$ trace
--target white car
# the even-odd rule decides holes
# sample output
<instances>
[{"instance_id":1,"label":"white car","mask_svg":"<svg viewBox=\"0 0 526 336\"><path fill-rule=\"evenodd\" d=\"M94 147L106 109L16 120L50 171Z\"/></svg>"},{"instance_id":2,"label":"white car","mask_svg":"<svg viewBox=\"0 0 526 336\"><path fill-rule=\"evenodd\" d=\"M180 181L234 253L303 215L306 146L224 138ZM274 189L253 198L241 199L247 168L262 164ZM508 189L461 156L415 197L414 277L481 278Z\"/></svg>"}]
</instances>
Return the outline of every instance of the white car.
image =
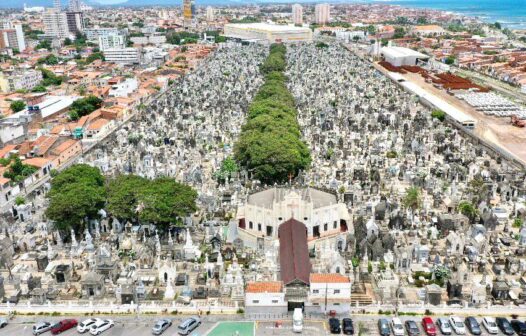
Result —
<instances>
[{"instance_id":1,"label":"white car","mask_svg":"<svg viewBox=\"0 0 526 336\"><path fill-rule=\"evenodd\" d=\"M459 335L463 335L466 334L466 328L464 322L459 317L455 316L451 316L449 320L452 328L455 332L455 333Z\"/></svg>"},{"instance_id":2,"label":"white car","mask_svg":"<svg viewBox=\"0 0 526 336\"><path fill-rule=\"evenodd\" d=\"M482 323L489 334L498 334L499 332L499 331L495 318L491 317L485 317L482 319Z\"/></svg>"},{"instance_id":3,"label":"white car","mask_svg":"<svg viewBox=\"0 0 526 336\"><path fill-rule=\"evenodd\" d=\"M405 334L403 325L400 319L395 317L391 321L391 328L395 336L404 336L404 334Z\"/></svg>"},{"instance_id":4,"label":"white car","mask_svg":"<svg viewBox=\"0 0 526 336\"><path fill-rule=\"evenodd\" d=\"M90 333L93 335L99 335L103 332L109 329L114 326L114 322L112 320L106 319L108 320L103 320L99 321L92 325L90 329Z\"/></svg>"},{"instance_id":5,"label":"white car","mask_svg":"<svg viewBox=\"0 0 526 336\"><path fill-rule=\"evenodd\" d=\"M436 323L440 330L443 335L451 335L452 333L452 329L450 323L448 319L444 317L440 317L442 318L438 318Z\"/></svg>"},{"instance_id":6,"label":"white car","mask_svg":"<svg viewBox=\"0 0 526 336\"><path fill-rule=\"evenodd\" d=\"M93 325L98 322L103 320L97 318L92 318L85 320L77 325L77 331L80 333L88 332Z\"/></svg>"}]
</instances>

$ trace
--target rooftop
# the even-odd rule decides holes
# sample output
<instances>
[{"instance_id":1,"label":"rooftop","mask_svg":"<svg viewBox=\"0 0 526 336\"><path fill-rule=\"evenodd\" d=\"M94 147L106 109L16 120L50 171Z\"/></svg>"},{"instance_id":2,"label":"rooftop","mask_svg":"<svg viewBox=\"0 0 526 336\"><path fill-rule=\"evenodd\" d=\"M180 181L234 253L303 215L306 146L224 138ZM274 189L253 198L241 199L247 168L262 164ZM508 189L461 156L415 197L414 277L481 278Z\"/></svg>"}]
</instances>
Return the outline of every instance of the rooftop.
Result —
<instances>
[{"instance_id":1,"label":"rooftop","mask_svg":"<svg viewBox=\"0 0 526 336\"><path fill-rule=\"evenodd\" d=\"M337 273L312 273L310 276L310 282L313 283L350 283L350 279L347 277Z\"/></svg>"},{"instance_id":2,"label":"rooftop","mask_svg":"<svg viewBox=\"0 0 526 336\"><path fill-rule=\"evenodd\" d=\"M282 282L278 281L269 282L271 281L267 282L251 282L247 283L246 292L249 293L277 293L282 291Z\"/></svg>"}]
</instances>

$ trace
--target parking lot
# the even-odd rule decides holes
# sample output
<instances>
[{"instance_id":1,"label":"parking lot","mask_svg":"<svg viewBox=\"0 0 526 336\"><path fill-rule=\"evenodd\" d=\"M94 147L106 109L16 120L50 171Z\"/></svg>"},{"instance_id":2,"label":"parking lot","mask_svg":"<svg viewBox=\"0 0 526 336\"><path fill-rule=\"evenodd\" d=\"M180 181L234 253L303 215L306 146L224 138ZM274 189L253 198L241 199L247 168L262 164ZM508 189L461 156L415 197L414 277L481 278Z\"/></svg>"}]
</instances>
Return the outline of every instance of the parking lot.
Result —
<instances>
[{"instance_id":1,"label":"parking lot","mask_svg":"<svg viewBox=\"0 0 526 336\"><path fill-rule=\"evenodd\" d=\"M115 326L101 334L101 336L141 336L152 335L151 330L156 319L155 317L147 318L141 318L140 322L131 318L113 317L101 317L111 319L115 321ZM32 327L36 321L41 321L58 322L62 318L47 318L43 317L33 319L33 321L19 321L15 320L0 331L0 336L21 336L32 335ZM216 322L204 320L201 325L190 334L192 336L203 336ZM172 325L163 335L177 335L177 325L185 318L177 317L172 318ZM61 336L80 335L75 328L66 331L60 334ZM81 317L76 320L82 322L87 317ZM41 335L43 336L52 335L49 331ZM85 333L86 336L91 334Z\"/></svg>"},{"instance_id":2,"label":"parking lot","mask_svg":"<svg viewBox=\"0 0 526 336\"><path fill-rule=\"evenodd\" d=\"M151 329L158 316L142 316L138 319L132 316L124 316L106 317L115 321L115 326L101 334L101 336L144 336L151 335ZM4 328L0 330L0 336L27 336L32 335L32 326L38 321L58 322L65 317L17 317ZM292 331L292 320L282 320L280 326L276 325L276 321L258 321L255 325L256 336L298 335ZM385 318L390 321L392 316L362 315L351 316L354 324L355 331L354 335L357 335L360 328L363 336L379 336L378 327L378 319ZM193 336L204 336L216 326L218 322L240 320L240 316L217 315L213 316L203 316L201 325L189 335ZM302 335L313 336L329 335L328 319L318 319L314 320L305 320ZM174 324L162 335L177 336L177 325L189 316L167 316ZM421 321L422 317L416 316L403 316L399 318L404 322L408 320L415 320L420 330L420 335L425 335L422 328ZM60 334L65 336L78 335L76 329L71 329ZM84 316L75 318L80 322L88 318ZM487 331L482 327L482 336L488 336ZM43 336L51 335L49 331L43 334ZM481 322L482 318L478 316L477 320ZM434 322L439 317L433 316ZM239 336L249 336L253 335L244 335L240 333ZM237 336L239 335L223 335L227 336ZM472 335L468 331L466 335ZM439 331L438 335L442 335Z\"/></svg>"}]
</instances>

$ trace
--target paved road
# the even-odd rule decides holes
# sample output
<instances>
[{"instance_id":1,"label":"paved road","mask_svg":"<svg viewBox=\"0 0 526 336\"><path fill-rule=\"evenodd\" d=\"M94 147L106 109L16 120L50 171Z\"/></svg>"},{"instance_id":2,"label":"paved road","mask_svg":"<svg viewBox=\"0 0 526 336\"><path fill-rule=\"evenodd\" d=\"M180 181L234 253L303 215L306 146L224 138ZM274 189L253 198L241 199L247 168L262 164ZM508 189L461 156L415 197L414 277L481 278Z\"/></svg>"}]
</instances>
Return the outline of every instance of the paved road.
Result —
<instances>
[{"instance_id":1,"label":"paved road","mask_svg":"<svg viewBox=\"0 0 526 336\"><path fill-rule=\"evenodd\" d=\"M134 317L124 317L121 316L112 318L116 323L113 328L103 333L101 336L144 336L151 335L151 329L156 318L155 316L141 317L139 321ZM35 321L45 320L52 322L58 321L62 318L58 317L47 318L45 317L17 317L6 327L0 330L0 336L27 336L31 335L32 326ZM263 336L298 335L292 332L292 322L289 320L282 320L281 327L277 328L275 321L262 321L256 322L256 336ZM359 328L363 330L362 336L378 336L377 322L379 318L386 318L390 320L391 316L362 315L352 316L357 336ZM219 321L226 321L239 319L239 316L234 316L223 315L219 316L204 316L202 325L191 333L191 336L205 336L215 325ZM329 335L327 319L320 319L318 320L306 320L304 324L304 329L301 335L312 336L316 336ZM173 336L177 335L177 325L187 317L176 316L170 317L173 321L173 325L163 335ZM416 321L420 329L421 335L425 335L420 324L421 316L402 316L400 320L404 321L412 319ZM60 334L66 336L78 335L77 330L73 329ZM483 336L490 336L484 329ZM76 320L82 321L87 317L81 317ZM45 336L50 335L49 332L42 335ZM437 316L432 316L435 321ZM221 335L224 336L236 336L234 335ZM253 336L251 335L238 335L241 336ZM480 321L482 318L476 318ZM87 336L91 334L84 334Z\"/></svg>"}]
</instances>

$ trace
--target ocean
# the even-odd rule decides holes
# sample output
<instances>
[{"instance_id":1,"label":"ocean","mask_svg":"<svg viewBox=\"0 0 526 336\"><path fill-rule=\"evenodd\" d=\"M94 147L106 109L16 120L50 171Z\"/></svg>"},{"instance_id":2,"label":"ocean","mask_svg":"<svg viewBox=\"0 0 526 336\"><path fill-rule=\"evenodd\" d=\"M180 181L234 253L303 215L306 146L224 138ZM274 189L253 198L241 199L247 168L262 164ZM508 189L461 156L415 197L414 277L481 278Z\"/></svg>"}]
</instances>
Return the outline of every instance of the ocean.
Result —
<instances>
[{"instance_id":1,"label":"ocean","mask_svg":"<svg viewBox=\"0 0 526 336\"><path fill-rule=\"evenodd\" d=\"M385 3L407 7L429 8L459 13L468 16L477 17L483 21L490 23L499 22L505 27L517 29L526 29L526 0L426 0L377 0L369 2Z\"/></svg>"}]
</instances>

